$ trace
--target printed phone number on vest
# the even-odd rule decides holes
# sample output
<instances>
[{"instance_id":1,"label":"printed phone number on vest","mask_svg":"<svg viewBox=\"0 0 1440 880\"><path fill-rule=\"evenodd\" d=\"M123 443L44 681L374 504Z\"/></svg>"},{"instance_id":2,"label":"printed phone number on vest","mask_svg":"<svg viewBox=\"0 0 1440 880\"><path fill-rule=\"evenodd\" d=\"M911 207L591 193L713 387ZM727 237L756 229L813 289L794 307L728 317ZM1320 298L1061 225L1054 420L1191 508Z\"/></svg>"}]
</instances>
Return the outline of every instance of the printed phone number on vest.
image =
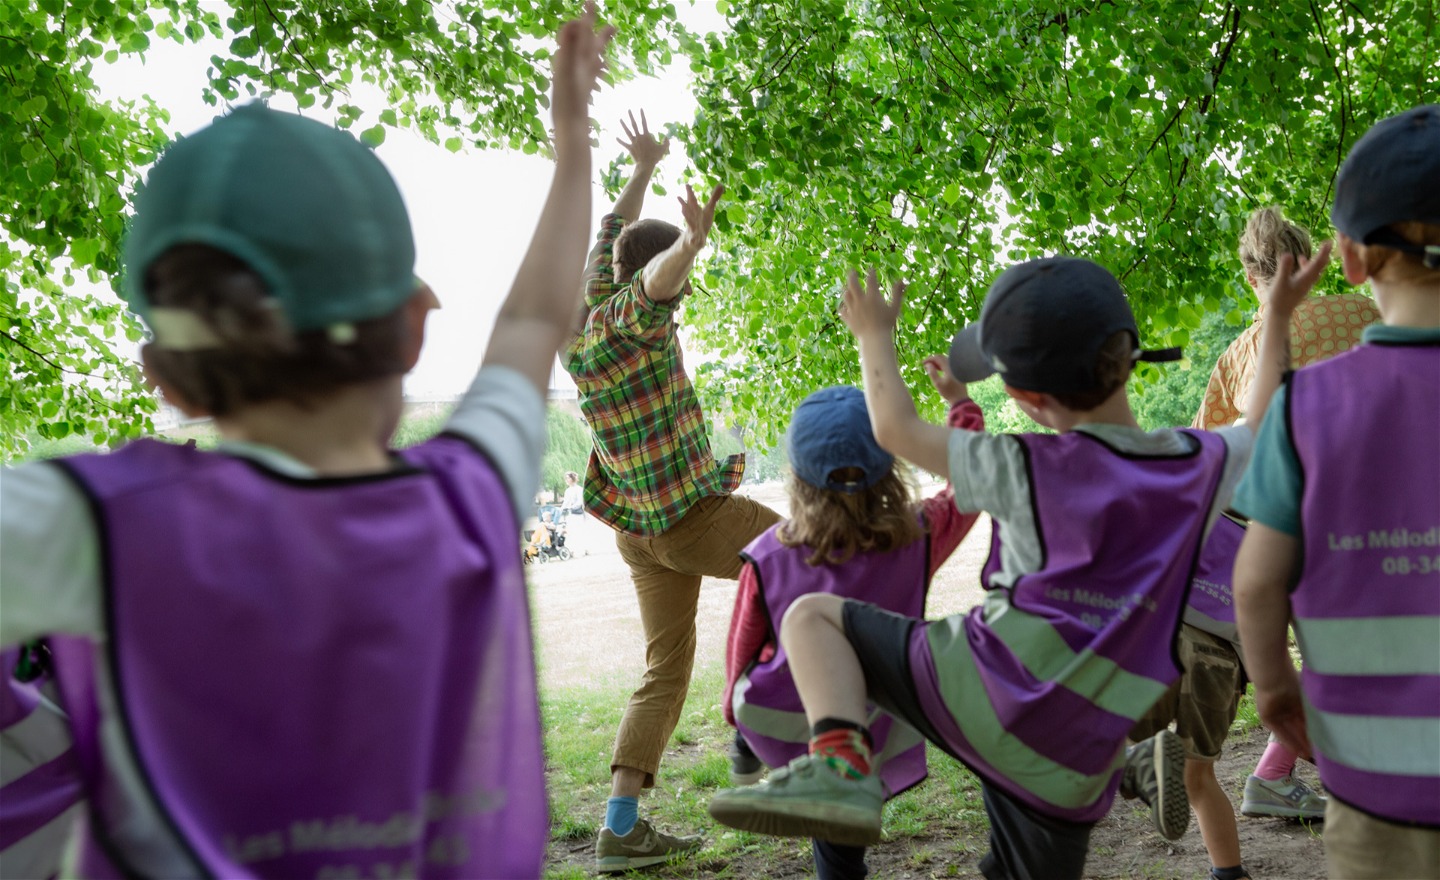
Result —
<instances>
[{"instance_id":1,"label":"printed phone number on vest","mask_svg":"<svg viewBox=\"0 0 1440 880\"><path fill-rule=\"evenodd\" d=\"M1389 530L1376 530L1364 534L1338 535L1332 532L1327 534L1327 548L1333 552L1372 550L1402 550L1440 547L1440 525L1419 531L1402 527ZM1440 572L1440 555L1428 554L1423 552L1418 555L1386 555L1379 560L1382 574L1399 576Z\"/></svg>"}]
</instances>

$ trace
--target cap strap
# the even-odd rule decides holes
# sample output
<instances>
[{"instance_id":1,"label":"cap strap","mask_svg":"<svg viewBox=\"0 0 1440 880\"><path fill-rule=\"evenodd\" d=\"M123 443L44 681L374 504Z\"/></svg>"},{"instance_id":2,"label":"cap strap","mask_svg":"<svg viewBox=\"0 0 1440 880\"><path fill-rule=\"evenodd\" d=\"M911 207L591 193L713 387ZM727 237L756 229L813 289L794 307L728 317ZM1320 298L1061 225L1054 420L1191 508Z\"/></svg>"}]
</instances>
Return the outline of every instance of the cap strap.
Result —
<instances>
[{"instance_id":1,"label":"cap strap","mask_svg":"<svg viewBox=\"0 0 1440 880\"><path fill-rule=\"evenodd\" d=\"M182 309L152 307L147 317L154 339L154 344L160 348L173 351L195 351L222 347L222 340L207 323L195 312Z\"/></svg>"},{"instance_id":2,"label":"cap strap","mask_svg":"<svg viewBox=\"0 0 1440 880\"><path fill-rule=\"evenodd\" d=\"M1157 362L1172 362L1181 360L1183 356L1181 347L1173 347L1164 349L1148 350L1137 350L1134 356L1136 361Z\"/></svg>"}]
</instances>

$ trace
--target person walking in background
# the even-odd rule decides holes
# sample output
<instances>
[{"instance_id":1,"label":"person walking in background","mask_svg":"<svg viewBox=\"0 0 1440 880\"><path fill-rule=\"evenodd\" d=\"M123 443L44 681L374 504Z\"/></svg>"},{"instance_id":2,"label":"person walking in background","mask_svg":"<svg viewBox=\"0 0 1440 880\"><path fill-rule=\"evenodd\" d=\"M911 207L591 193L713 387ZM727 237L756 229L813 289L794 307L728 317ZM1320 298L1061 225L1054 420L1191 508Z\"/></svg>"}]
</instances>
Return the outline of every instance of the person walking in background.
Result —
<instances>
[{"instance_id":1,"label":"person walking in background","mask_svg":"<svg viewBox=\"0 0 1440 880\"><path fill-rule=\"evenodd\" d=\"M1367 329L1360 346L1329 360L1292 373L1259 430L1254 457L1235 497L1235 508L1252 520L1237 557L1234 578L1241 640L1261 719L1293 752L1314 756L1327 791L1325 845L1328 876L1335 878L1440 878L1440 655L1435 638L1440 629L1440 275L1440 105L1432 103L1380 121L1356 142L1338 172L1332 213L1345 280L1354 285L1369 282L1384 321ZM1289 654L1287 632L1292 618L1304 665L1298 677Z\"/></svg>"},{"instance_id":2,"label":"person walking in background","mask_svg":"<svg viewBox=\"0 0 1440 880\"><path fill-rule=\"evenodd\" d=\"M561 361L578 386L580 408L595 437L582 492L587 512L613 527L618 550L632 573L646 645L645 672L622 717L611 760L612 786L596 847L596 869L609 873L655 864L702 845L701 837L662 834L638 815L638 795L655 784L662 754L677 723L688 691L696 646L696 619L701 581L705 576L735 579L741 570L740 551L780 518L773 510L734 493L743 476L743 455L718 463L711 448L704 414L683 364L675 315L690 287L688 275L709 234L722 187L717 186L703 205L689 187L681 203L685 229L657 220L638 220L649 178L670 144L650 133L643 111L638 122L631 115L622 143L635 161L635 169L611 212L604 217L585 277L585 302Z\"/></svg>"}]
</instances>

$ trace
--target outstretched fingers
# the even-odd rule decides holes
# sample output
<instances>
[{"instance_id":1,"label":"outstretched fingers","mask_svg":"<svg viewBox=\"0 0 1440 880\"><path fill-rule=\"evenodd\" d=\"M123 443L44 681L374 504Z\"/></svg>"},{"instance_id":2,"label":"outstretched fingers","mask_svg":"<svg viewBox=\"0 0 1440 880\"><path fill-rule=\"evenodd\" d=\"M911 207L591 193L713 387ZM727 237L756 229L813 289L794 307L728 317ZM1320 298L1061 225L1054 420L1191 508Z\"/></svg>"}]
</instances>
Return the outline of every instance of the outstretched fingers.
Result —
<instances>
[{"instance_id":1,"label":"outstretched fingers","mask_svg":"<svg viewBox=\"0 0 1440 880\"><path fill-rule=\"evenodd\" d=\"M1289 253L1280 256L1277 265L1276 279L1271 291L1270 299L1272 304L1284 307L1294 307L1308 295L1329 263L1334 242L1325 241L1313 258L1301 261L1299 268L1295 269L1296 259Z\"/></svg>"},{"instance_id":2,"label":"outstretched fingers","mask_svg":"<svg viewBox=\"0 0 1440 880\"><path fill-rule=\"evenodd\" d=\"M605 49L616 31L612 25L596 30L596 5L592 2L587 2L580 17L565 24L558 33L558 47L553 64L552 109L557 121L581 115L588 119L589 96L597 87L605 68Z\"/></svg>"}]
</instances>

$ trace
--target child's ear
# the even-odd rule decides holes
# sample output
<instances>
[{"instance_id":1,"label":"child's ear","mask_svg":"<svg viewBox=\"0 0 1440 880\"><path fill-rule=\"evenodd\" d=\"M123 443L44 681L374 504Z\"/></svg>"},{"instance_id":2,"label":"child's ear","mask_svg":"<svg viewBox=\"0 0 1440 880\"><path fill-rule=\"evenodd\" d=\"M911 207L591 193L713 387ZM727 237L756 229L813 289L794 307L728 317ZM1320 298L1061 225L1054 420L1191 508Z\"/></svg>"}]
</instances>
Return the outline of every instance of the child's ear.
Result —
<instances>
[{"instance_id":1,"label":"child's ear","mask_svg":"<svg viewBox=\"0 0 1440 880\"><path fill-rule=\"evenodd\" d=\"M402 308L405 310L407 332L402 353L407 372L415 367L423 347L425 335L425 323L428 312L441 307L438 298L429 285L422 282Z\"/></svg>"},{"instance_id":2,"label":"child's ear","mask_svg":"<svg viewBox=\"0 0 1440 880\"><path fill-rule=\"evenodd\" d=\"M1016 388L1006 384L1004 388L1006 394L1016 401L1022 411L1030 418L1037 423L1047 427L1055 427L1050 416L1057 404L1054 398L1050 394L1023 389Z\"/></svg>"},{"instance_id":3,"label":"child's ear","mask_svg":"<svg viewBox=\"0 0 1440 880\"><path fill-rule=\"evenodd\" d=\"M210 412L193 403L162 376L152 363L151 352L154 347L153 343L147 343L141 346L140 354L142 373L146 386L159 392L164 400L190 418L202 418L212 416Z\"/></svg>"},{"instance_id":4,"label":"child's ear","mask_svg":"<svg viewBox=\"0 0 1440 880\"><path fill-rule=\"evenodd\" d=\"M1344 277L1347 282L1352 285L1359 285L1365 283L1368 278L1368 272L1365 262L1363 245L1343 234L1337 234L1336 239L1341 258Z\"/></svg>"}]
</instances>

